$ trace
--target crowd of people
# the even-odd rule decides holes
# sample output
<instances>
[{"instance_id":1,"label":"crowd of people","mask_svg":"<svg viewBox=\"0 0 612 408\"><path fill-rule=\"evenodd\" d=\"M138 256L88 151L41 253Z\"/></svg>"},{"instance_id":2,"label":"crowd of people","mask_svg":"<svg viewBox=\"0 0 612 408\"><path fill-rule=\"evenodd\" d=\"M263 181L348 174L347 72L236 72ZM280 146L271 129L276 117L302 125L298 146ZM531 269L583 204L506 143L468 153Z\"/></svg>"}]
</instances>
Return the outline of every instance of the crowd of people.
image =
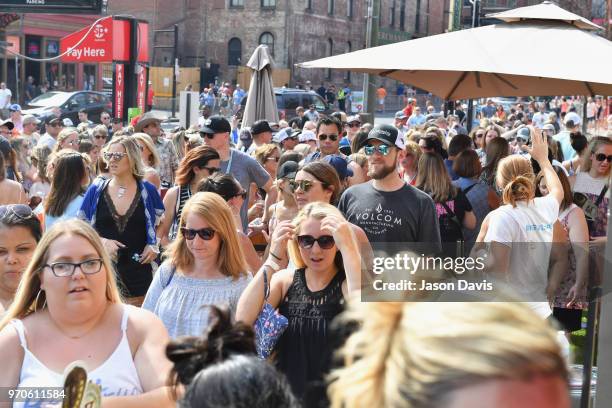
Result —
<instances>
[{"instance_id":1,"label":"crowd of people","mask_svg":"<svg viewBox=\"0 0 612 408\"><path fill-rule=\"evenodd\" d=\"M581 134L581 118L570 110L562 117L521 115L519 106L502 118L500 111L486 118L468 134L458 113L426 117L412 104L395 115L393 125L366 123L341 111L326 116L298 106L295 117L275 124L262 119L247 127L227 118L233 105L228 101L227 112L201 119L200 124L165 135L159 118L148 112L126 126L105 111L97 124L81 113L76 127L66 126L59 116L21 118L21 130L10 119L0 122L0 356L4 364L0 387L62 387L62 370L76 359L85 362L91 381L101 385L105 406L180 406L326 407L438 407L497 406L498 398L513 398L514 406L569 407L567 334L579 328L595 272L594 256L602 255L607 233L612 137ZM489 253L485 274L512 285L515 302L444 303L363 301L374 251L393 245L406 248L419 243L429 257L459 258Z\"/></svg>"}]
</instances>

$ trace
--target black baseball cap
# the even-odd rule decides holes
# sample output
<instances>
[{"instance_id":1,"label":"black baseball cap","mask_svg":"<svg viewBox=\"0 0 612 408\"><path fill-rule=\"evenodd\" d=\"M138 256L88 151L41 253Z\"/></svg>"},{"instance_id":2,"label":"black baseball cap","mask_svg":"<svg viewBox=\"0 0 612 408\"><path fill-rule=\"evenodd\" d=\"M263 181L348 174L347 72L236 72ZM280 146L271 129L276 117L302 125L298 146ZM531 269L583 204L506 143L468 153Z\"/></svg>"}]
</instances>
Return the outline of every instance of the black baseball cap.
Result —
<instances>
[{"instance_id":1,"label":"black baseball cap","mask_svg":"<svg viewBox=\"0 0 612 408\"><path fill-rule=\"evenodd\" d=\"M287 178L291 179L295 179L296 173L298 172L299 166L297 162L293 161L288 161L283 163L277 171L276 178L279 179Z\"/></svg>"},{"instance_id":2,"label":"black baseball cap","mask_svg":"<svg viewBox=\"0 0 612 408\"><path fill-rule=\"evenodd\" d=\"M256 135L265 132L273 132L273 130L267 120L257 120L251 127L251 133L252 135Z\"/></svg>"},{"instance_id":3,"label":"black baseball cap","mask_svg":"<svg viewBox=\"0 0 612 408\"><path fill-rule=\"evenodd\" d=\"M63 127L63 123L61 119L56 116L51 115L51 116L46 117L45 121L45 124L52 125L62 125Z\"/></svg>"},{"instance_id":4,"label":"black baseball cap","mask_svg":"<svg viewBox=\"0 0 612 408\"><path fill-rule=\"evenodd\" d=\"M231 132L231 126L228 120L220 116L212 116L204 121L203 125L200 129L200 133L211 134L223 133L227 133Z\"/></svg>"},{"instance_id":5,"label":"black baseball cap","mask_svg":"<svg viewBox=\"0 0 612 408\"><path fill-rule=\"evenodd\" d=\"M398 134L398 130L394 126L388 125L376 125L368 134L368 136L365 142L369 140L378 140L389 146L394 146L403 149L404 145L403 141Z\"/></svg>"}]
</instances>

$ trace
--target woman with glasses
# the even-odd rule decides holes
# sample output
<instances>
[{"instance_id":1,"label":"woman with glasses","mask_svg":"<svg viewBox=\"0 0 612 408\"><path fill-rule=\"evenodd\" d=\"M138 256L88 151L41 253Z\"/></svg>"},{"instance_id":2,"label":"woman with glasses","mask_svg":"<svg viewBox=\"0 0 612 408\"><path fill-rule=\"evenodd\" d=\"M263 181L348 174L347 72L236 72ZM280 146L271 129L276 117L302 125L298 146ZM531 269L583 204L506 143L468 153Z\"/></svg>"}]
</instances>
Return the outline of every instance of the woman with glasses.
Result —
<instances>
[{"instance_id":1,"label":"woman with glasses","mask_svg":"<svg viewBox=\"0 0 612 408\"><path fill-rule=\"evenodd\" d=\"M484 159L486 154L485 135L485 129L479 126L473 128L469 136L473 140L475 150L482 162Z\"/></svg>"},{"instance_id":2,"label":"woman with glasses","mask_svg":"<svg viewBox=\"0 0 612 408\"><path fill-rule=\"evenodd\" d=\"M150 136L144 133L136 133L131 136L135 138L141 152L141 157L145 166L145 175L143 179L156 186L159 192L161 181L158 173L156 169L160 162L159 156Z\"/></svg>"},{"instance_id":3,"label":"woman with glasses","mask_svg":"<svg viewBox=\"0 0 612 408\"><path fill-rule=\"evenodd\" d=\"M400 167L399 169L400 177L409 184L414 186L416 184L416 180L418 172L418 163L421 156L422 152L418 144L414 142L410 141L405 145L403 158L400 161Z\"/></svg>"},{"instance_id":4,"label":"woman with glasses","mask_svg":"<svg viewBox=\"0 0 612 408\"><path fill-rule=\"evenodd\" d=\"M585 213L589 222L589 233L592 240L599 241L604 241L607 234L607 226L608 220L607 213L609 206L609 196L608 192L610 181L610 169L612 165L612 134L609 133L607 137L599 136L593 138L590 143L583 156L581 169L577 172L575 176L570 177L570 182L574 196L574 202L585 203L580 207L593 209Z\"/></svg>"},{"instance_id":5,"label":"woman with glasses","mask_svg":"<svg viewBox=\"0 0 612 408\"><path fill-rule=\"evenodd\" d=\"M71 127L63 128L59 133L57 138L57 142L53 148L53 152L57 152L64 149L71 149L78 152L78 145L79 133L76 128Z\"/></svg>"},{"instance_id":6,"label":"woman with glasses","mask_svg":"<svg viewBox=\"0 0 612 408\"><path fill-rule=\"evenodd\" d=\"M75 360L82 360L87 367L89 380L101 386L105 404L120 406L165 406L171 402L163 388L172 366L163 353L168 339L167 333L160 321L148 311L122 304L111 262L95 230L79 219L59 222L43 236L25 272L12 304L0 323L0 356L3 366L0 382L5 387L63 387L64 381L62 371ZM15 403L13 407L38 406L34 400Z\"/></svg>"},{"instance_id":7,"label":"woman with glasses","mask_svg":"<svg viewBox=\"0 0 612 408\"><path fill-rule=\"evenodd\" d=\"M100 148L102 148L106 143L108 139L108 135L109 131L107 126L103 124L101 124L94 127L91 132L92 137L94 144Z\"/></svg>"},{"instance_id":8,"label":"woman with glasses","mask_svg":"<svg viewBox=\"0 0 612 408\"><path fill-rule=\"evenodd\" d=\"M287 161L281 166L276 174L276 179L275 186L279 193L279 200L270 206L269 211L270 216L268 222L268 235L272 235L277 224L282 221L287 220L291 220L298 214L298 209L294 193L294 189L296 186L294 182L299 167L298 162L292 161Z\"/></svg>"},{"instance_id":9,"label":"woman with glasses","mask_svg":"<svg viewBox=\"0 0 612 408\"><path fill-rule=\"evenodd\" d=\"M286 375L294 393L308 407L319 406L325 399L326 384L324 379L331 365L333 350L331 322L342 311L345 300L359 292L360 288L361 254L352 227L335 207L326 203L317 202L306 205L292 222L286 221L279 223L271 240L270 254L274 254L285 261L287 251L296 269L281 269L279 263L267 261L255 276L240 298L236 319L250 325L254 323L262 308L264 300L264 285L270 282L270 295L266 301L288 319L288 327L279 339L275 347L277 367Z\"/></svg>"},{"instance_id":10,"label":"woman with glasses","mask_svg":"<svg viewBox=\"0 0 612 408\"><path fill-rule=\"evenodd\" d=\"M214 174L219 170L220 164L220 157L216 150L208 146L198 146L188 152L184 159L180 161L175 177L175 181L177 185L168 190L164 198L164 206L166 210L163 220L159 227L158 234L161 239L161 245L165 247L176 238L178 233L179 223L183 207L189 198L198 191L197 188L201 180Z\"/></svg>"},{"instance_id":11,"label":"woman with glasses","mask_svg":"<svg viewBox=\"0 0 612 408\"><path fill-rule=\"evenodd\" d=\"M42 235L41 225L38 219L33 213L29 206L22 204L0 206L0 317L8 309L12 302L23 274Z\"/></svg>"},{"instance_id":12,"label":"woman with glasses","mask_svg":"<svg viewBox=\"0 0 612 408\"><path fill-rule=\"evenodd\" d=\"M186 202L181 215L178 235L166 251L167 257L156 273L154 280L146 296L143 308L150 310L160 317L173 339L183 335L200 336L209 326L209 305L226 306L234 313L241 293L251 280L251 276L248 272L241 243L236 233L237 225L231 210L225 201L217 194L206 192L198 192Z\"/></svg>"},{"instance_id":13,"label":"woman with glasses","mask_svg":"<svg viewBox=\"0 0 612 408\"><path fill-rule=\"evenodd\" d=\"M333 167L327 163L316 161L305 165L296 173L295 180L291 183L297 205L300 210L308 204L312 202L318 201L335 205L337 203L341 193L341 185L339 177L337 173Z\"/></svg>"},{"instance_id":14,"label":"woman with glasses","mask_svg":"<svg viewBox=\"0 0 612 408\"><path fill-rule=\"evenodd\" d=\"M89 184L88 160L83 154L66 149L59 152L54 160L54 167L53 178L50 192L44 202L44 229L47 230L51 228L55 222L66 219L76 218L83 202L85 192Z\"/></svg>"},{"instance_id":15,"label":"woman with glasses","mask_svg":"<svg viewBox=\"0 0 612 408\"><path fill-rule=\"evenodd\" d=\"M103 239L104 246L116 263L117 272L128 302L137 305L141 304L151 282L152 269L151 264L158 255L157 239L155 230L164 211L164 207L155 186L143 180L144 171L139 149L135 139L129 136L122 136L113 139L109 144L104 154L104 159L108 164L111 177L107 179L97 178L88 189L79 213L80 218L90 222Z\"/></svg>"}]
</instances>

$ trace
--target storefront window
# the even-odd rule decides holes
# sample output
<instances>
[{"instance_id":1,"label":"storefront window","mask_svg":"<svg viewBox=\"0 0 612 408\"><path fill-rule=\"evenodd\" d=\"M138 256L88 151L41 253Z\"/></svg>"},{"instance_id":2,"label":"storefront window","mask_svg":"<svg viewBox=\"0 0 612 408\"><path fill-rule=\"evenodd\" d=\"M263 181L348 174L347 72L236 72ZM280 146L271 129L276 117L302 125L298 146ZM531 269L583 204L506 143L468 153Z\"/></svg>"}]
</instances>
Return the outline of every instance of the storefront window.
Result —
<instances>
[{"instance_id":1,"label":"storefront window","mask_svg":"<svg viewBox=\"0 0 612 408\"><path fill-rule=\"evenodd\" d=\"M96 90L97 84L97 69L96 65L84 65L83 76L83 85L81 89L86 90Z\"/></svg>"},{"instance_id":2,"label":"storefront window","mask_svg":"<svg viewBox=\"0 0 612 408\"><path fill-rule=\"evenodd\" d=\"M76 78L76 64L63 64L62 69L62 73L60 81L60 89L67 91L73 91L77 89Z\"/></svg>"}]
</instances>

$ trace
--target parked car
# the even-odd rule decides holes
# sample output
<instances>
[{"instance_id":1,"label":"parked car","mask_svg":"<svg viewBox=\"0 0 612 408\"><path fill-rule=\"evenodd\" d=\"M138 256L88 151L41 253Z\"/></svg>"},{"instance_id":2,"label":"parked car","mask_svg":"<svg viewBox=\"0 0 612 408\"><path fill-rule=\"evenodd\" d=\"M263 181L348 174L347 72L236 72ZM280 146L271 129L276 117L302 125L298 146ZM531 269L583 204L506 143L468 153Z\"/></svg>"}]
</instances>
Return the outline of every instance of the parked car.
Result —
<instances>
[{"instance_id":1,"label":"parked car","mask_svg":"<svg viewBox=\"0 0 612 408\"><path fill-rule=\"evenodd\" d=\"M298 106L302 106L307 110L310 105L314 104L316 109L320 114L329 115L335 111L325 102L325 100L314 91L307 91L302 89L292 88L275 88L274 90L276 98L277 107L279 115L279 119L283 119L287 120L296 116L295 110ZM238 112L238 117L242 117L248 96L248 95L242 99L240 109Z\"/></svg>"},{"instance_id":2,"label":"parked car","mask_svg":"<svg viewBox=\"0 0 612 408\"><path fill-rule=\"evenodd\" d=\"M87 111L89 120L99 123L101 111L106 111L111 112L112 108L111 99L107 96L100 92L90 91L63 92L57 91L50 91L31 100L30 102L22 112L24 115L31 114L43 121L49 116L53 114L53 109L59 107L61 111L61 119L70 118L75 125L79 123L78 116L78 111L84 108Z\"/></svg>"}]
</instances>

